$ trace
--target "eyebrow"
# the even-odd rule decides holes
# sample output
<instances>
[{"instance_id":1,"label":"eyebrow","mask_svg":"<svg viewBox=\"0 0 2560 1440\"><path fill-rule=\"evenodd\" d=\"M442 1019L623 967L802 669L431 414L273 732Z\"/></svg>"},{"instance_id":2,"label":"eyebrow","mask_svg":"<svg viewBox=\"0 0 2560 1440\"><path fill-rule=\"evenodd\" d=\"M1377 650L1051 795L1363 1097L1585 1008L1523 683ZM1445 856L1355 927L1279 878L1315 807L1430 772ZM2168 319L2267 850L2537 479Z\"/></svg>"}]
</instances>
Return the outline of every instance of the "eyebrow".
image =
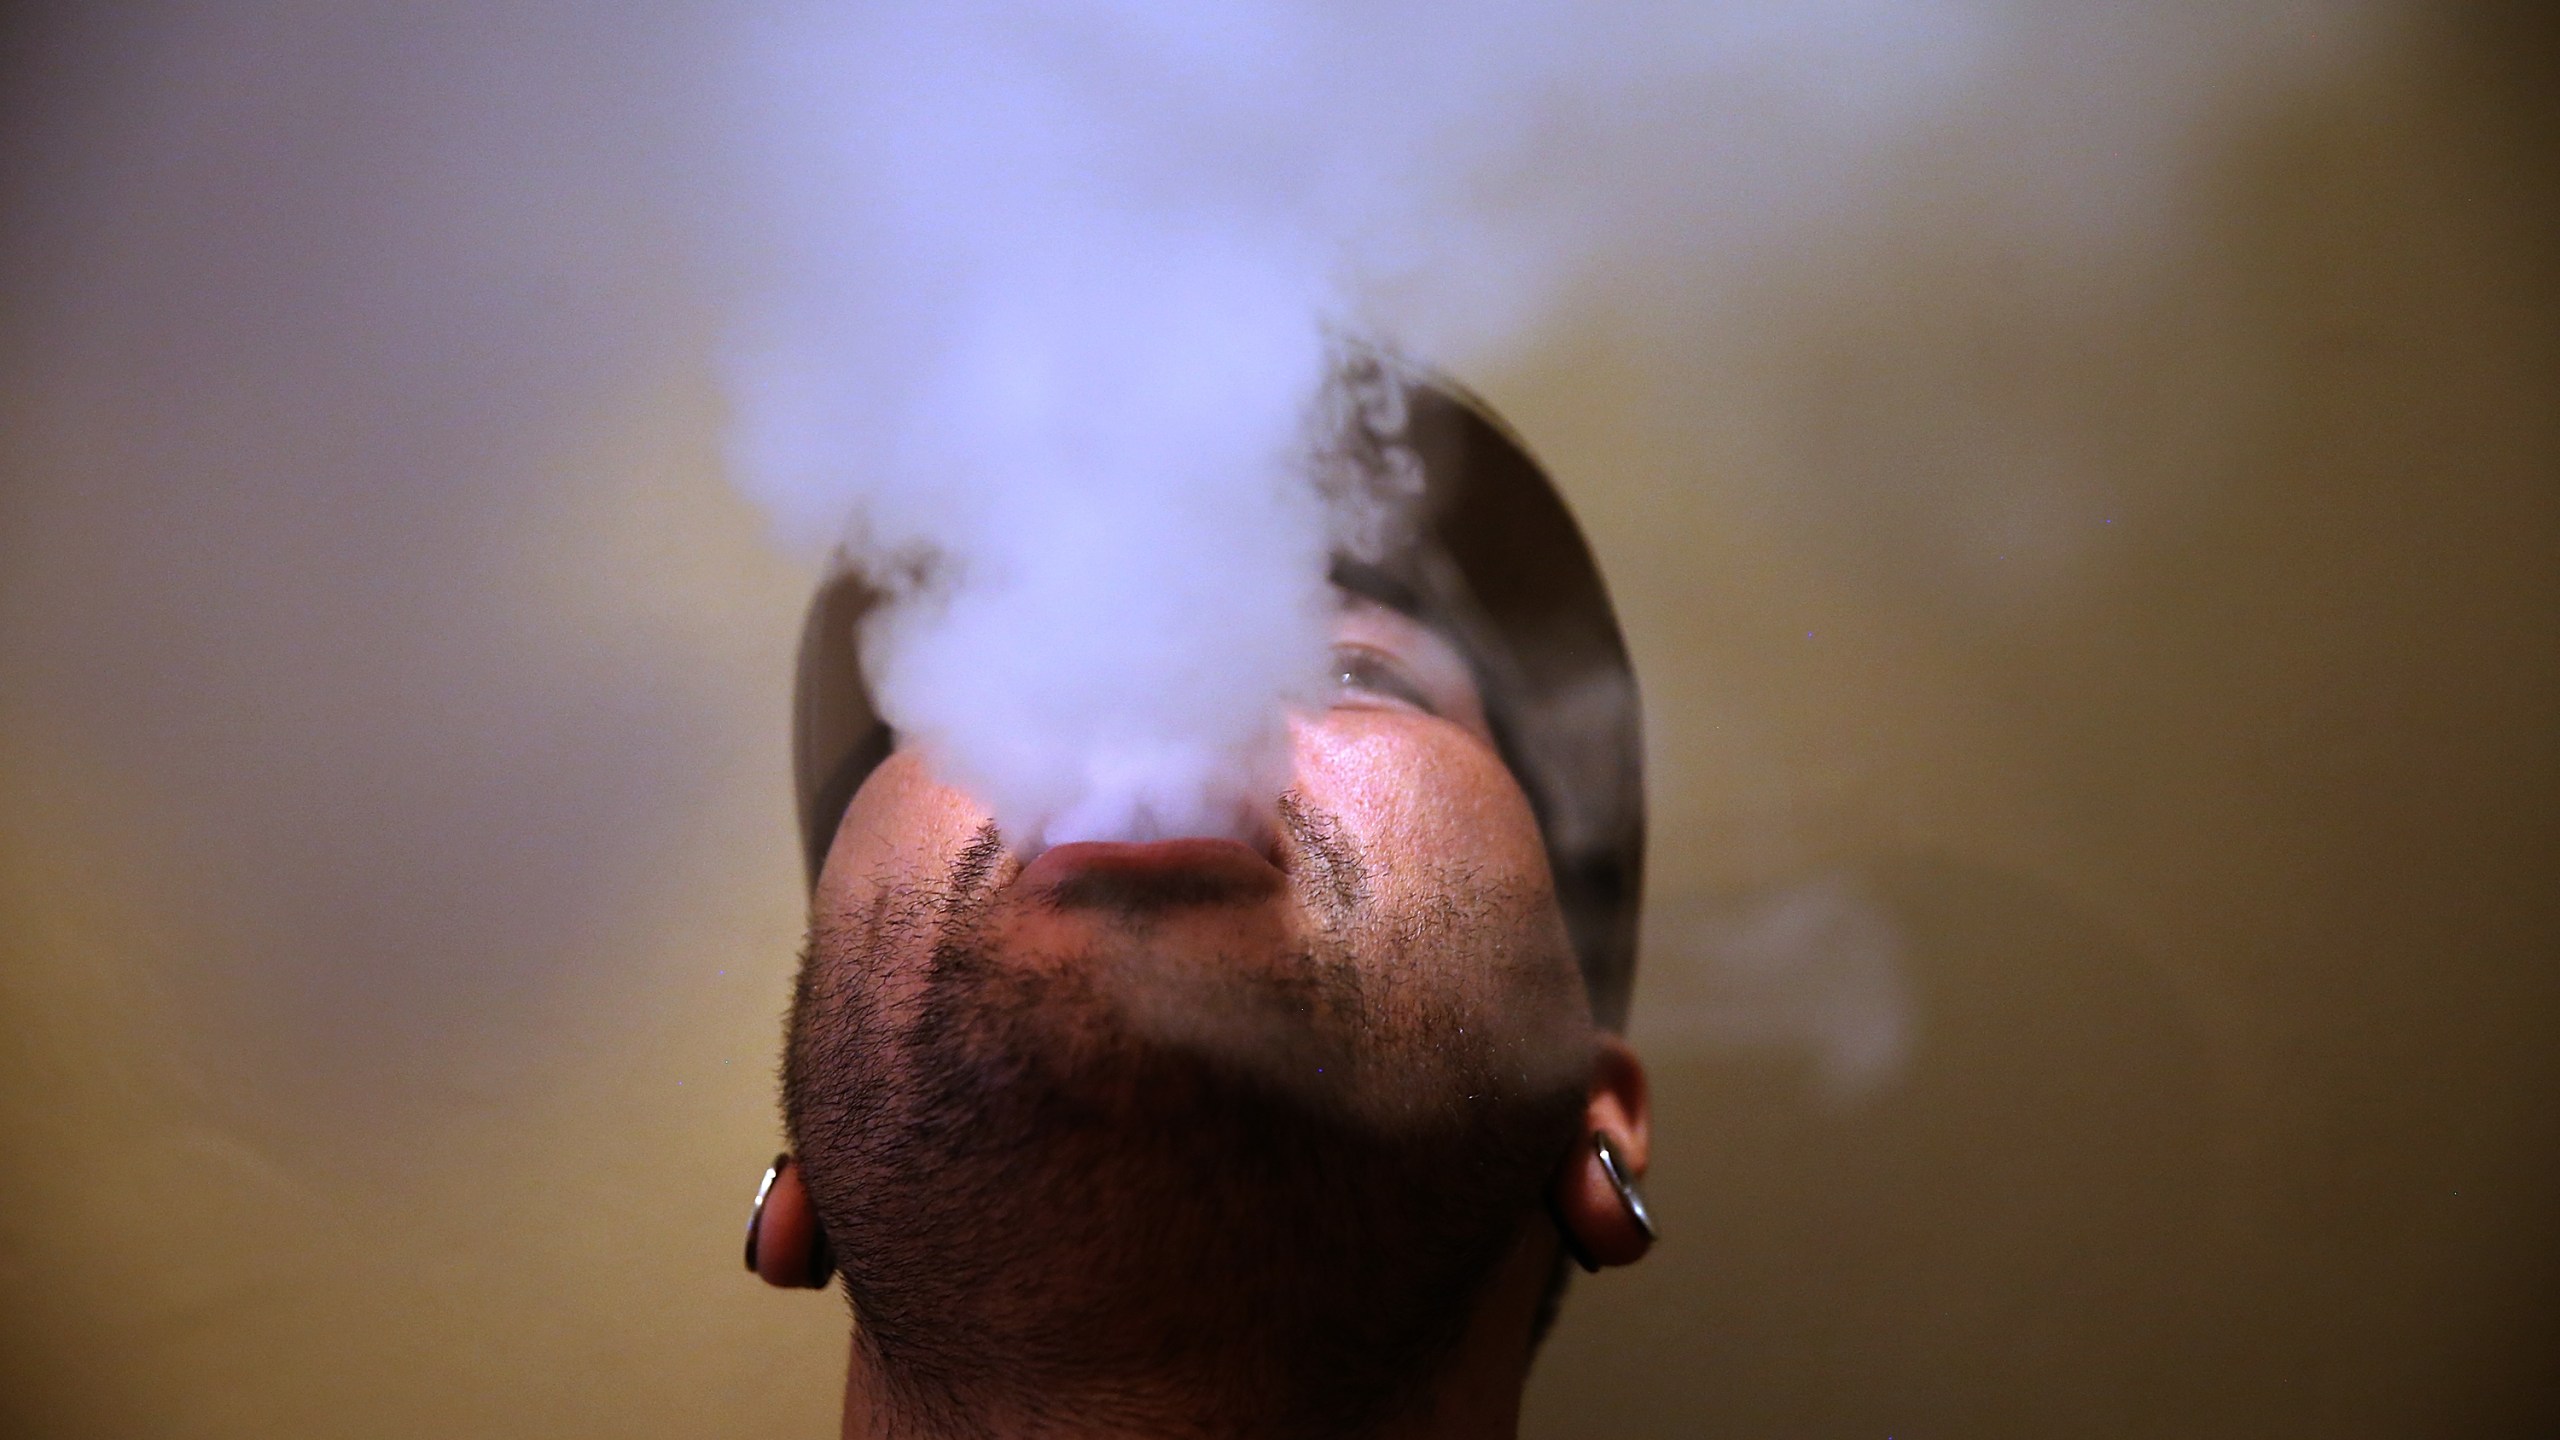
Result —
<instances>
[{"instance_id":1,"label":"eyebrow","mask_svg":"<svg viewBox=\"0 0 2560 1440\"><path fill-rule=\"evenodd\" d=\"M1328 577L1333 585L1347 593L1365 598L1427 624L1422 597L1410 584L1374 565L1337 555L1329 566Z\"/></svg>"}]
</instances>

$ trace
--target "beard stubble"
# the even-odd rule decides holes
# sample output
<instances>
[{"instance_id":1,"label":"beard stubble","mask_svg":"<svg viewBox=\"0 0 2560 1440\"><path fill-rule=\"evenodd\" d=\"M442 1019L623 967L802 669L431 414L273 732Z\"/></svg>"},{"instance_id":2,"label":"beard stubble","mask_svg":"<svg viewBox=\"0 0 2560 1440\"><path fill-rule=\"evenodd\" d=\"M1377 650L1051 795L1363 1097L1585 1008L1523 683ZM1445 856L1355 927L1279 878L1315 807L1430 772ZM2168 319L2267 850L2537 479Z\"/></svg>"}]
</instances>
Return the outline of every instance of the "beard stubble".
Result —
<instances>
[{"instance_id":1,"label":"beard stubble","mask_svg":"<svg viewBox=\"0 0 2560 1440\"><path fill-rule=\"evenodd\" d=\"M795 1000L785 1064L785 1115L855 1311L859 1352L895 1409L922 1432L969 1433L995 1417L1119 1417L1133 1429L1180 1419L1241 1434L1344 1436L1369 1431L1419 1399L1459 1342L1488 1280L1537 1211L1548 1177L1578 1135L1582 1075L1535 1059L1536 1042L1482 1024L1482 1006L1438 1005L1399 955L1362 954L1346 941L1369 897L1361 858L1323 814L1284 804L1304 906L1324 920L1304 949L1276 956L1149 956L1143 915L1104 928L1102 953L1034 964L990 946L991 878L1003 853L991 829L963 851L938 894L883 896L860 918L814 930ZM1396 948L1500 930L1494 908L1523 897L1452 894L1429 924L1386 927ZM876 966L930 939L922 983L891 999Z\"/></svg>"}]
</instances>

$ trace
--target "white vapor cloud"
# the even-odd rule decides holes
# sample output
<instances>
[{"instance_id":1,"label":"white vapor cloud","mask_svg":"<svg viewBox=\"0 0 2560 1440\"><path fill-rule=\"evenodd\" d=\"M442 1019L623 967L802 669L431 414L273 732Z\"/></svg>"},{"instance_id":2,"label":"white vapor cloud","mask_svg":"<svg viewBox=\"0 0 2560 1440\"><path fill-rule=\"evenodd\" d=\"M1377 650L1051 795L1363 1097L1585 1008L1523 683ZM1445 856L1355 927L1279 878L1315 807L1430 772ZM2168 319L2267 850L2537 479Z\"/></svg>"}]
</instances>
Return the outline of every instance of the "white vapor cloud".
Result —
<instances>
[{"instance_id":1,"label":"white vapor cloud","mask_svg":"<svg viewBox=\"0 0 2560 1440\"><path fill-rule=\"evenodd\" d=\"M1035 6L898 0L865 6L777 5L746 12L733 54L739 316L730 359L736 472L804 549L843 543L893 594L860 641L885 717L991 807L1016 843L1227 831L1280 780L1283 708L1322 679L1328 523L1302 462L1331 334L1354 333L1457 367L1493 364L1590 272L1638 238L1687 248L1705 269L1840 205L1898 138L1973 95L2020 45L2080 52L2100 98L2030 97L2056 154L2108 156L2085 173L2047 175L2057 224L2085 224L2142 194L2165 137L2199 104L2212 48L2267 31L2265 18L2205 24L2190 45L2142 44L2143 65L2109 67L2129 22L2066 23L2002 0L1896 5L1854 0L1603 7L1520 0L1456 9L1407 3L1182 5L1096 0Z\"/></svg>"}]
</instances>

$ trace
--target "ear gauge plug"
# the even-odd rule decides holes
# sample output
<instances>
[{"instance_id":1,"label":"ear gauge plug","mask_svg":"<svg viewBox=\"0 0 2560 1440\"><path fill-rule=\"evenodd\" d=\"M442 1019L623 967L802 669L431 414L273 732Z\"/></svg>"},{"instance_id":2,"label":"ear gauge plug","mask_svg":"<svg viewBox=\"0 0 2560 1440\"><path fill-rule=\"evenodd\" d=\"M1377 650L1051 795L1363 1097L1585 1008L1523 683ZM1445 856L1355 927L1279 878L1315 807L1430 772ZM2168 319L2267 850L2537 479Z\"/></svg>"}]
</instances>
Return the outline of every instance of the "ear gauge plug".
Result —
<instances>
[{"instance_id":1,"label":"ear gauge plug","mask_svg":"<svg viewBox=\"0 0 2560 1440\"><path fill-rule=\"evenodd\" d=\"M798 1175L788 1174L794 1162L788 1152L777 1156L758 1187L745 1239L744 1262L750 1273L761 1275L760 1262L767 1237L783 1249L776 1251L777 1264L787 1264L802 1243L808 1246L807 1271L799 1280L765 1276L776 1286L822 1289L827 1286L835 1270L831 1247ZM776 1216L777 1233L771 1238L762 1234L769 1216Z\"/></svg>"},{"instance_id":2,"label":"ear gauge plug","mask_svg":"<svg viewBox=\"0 0 2560 1440\"><path fill-rule=\"evenodd\" d=\"M1603 1178L1647 1248L1659 1237L1639 1188L1629 1174L1611 1138L1604 1131L1591 1134L1592 1157L1597 1163ZM1565 1252L1586 1272L1597 1272L1603 1264L1575 1228L1556 1191L1550 1190L1549 1209ZM1587 1165L1592 1162L1584 1159L1575 1163Z\"/></svg>"},{"instance_id":3,"label":"ear gauge plug","mask_svg":"<svg viewBox=\"0 0 2560 1440\"><path fill-rule=\"evenodd\" d=\"M758 1245L766 1202L789 1157L788 1151L777 1155L764 1174L756 1192L745 1237L744 1250L745 1268L752 1274L758 1271Z\"/></svg>"},{"instance_id":4,"label":"ear gauge plug","mask_svg":"<svg viewBox=\"0 0 2560 1440\"><path fill-rule=\"evenodd\" d=\"M1621 1203L1648 1243L1658 1240L1658 1232L1650 1217L1648 1208L1635 1182L1625 1172L1608 1134L1595 1132L1593 1142L1596 1155L1607 1179Z\"/></svg>"}]
</instances>

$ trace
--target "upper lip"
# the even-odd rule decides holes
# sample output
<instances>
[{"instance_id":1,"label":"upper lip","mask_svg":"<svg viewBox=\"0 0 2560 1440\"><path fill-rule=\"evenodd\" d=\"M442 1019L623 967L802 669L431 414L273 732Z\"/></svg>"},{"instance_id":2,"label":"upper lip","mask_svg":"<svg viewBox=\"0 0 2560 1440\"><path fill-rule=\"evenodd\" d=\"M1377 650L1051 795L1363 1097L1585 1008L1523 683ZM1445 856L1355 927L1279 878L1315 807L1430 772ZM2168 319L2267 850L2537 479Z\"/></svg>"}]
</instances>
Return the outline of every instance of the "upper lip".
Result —
<instances>
[{"instance_id":1,"label":"upper lip","mask_svg":"<svg viewBox=\"0 0 2560 1440\"><path fill-rule=\"evenodd\" d=\"M1270 851L1232 838L1197 836L1141 842L1107 841L1070 842L1043 849L1026 864L1013 883L1021 887L1052 890L1085 882L1112 888L1258 892L1278 887L1285 878Z\"/></svg>"}]
</instances>

